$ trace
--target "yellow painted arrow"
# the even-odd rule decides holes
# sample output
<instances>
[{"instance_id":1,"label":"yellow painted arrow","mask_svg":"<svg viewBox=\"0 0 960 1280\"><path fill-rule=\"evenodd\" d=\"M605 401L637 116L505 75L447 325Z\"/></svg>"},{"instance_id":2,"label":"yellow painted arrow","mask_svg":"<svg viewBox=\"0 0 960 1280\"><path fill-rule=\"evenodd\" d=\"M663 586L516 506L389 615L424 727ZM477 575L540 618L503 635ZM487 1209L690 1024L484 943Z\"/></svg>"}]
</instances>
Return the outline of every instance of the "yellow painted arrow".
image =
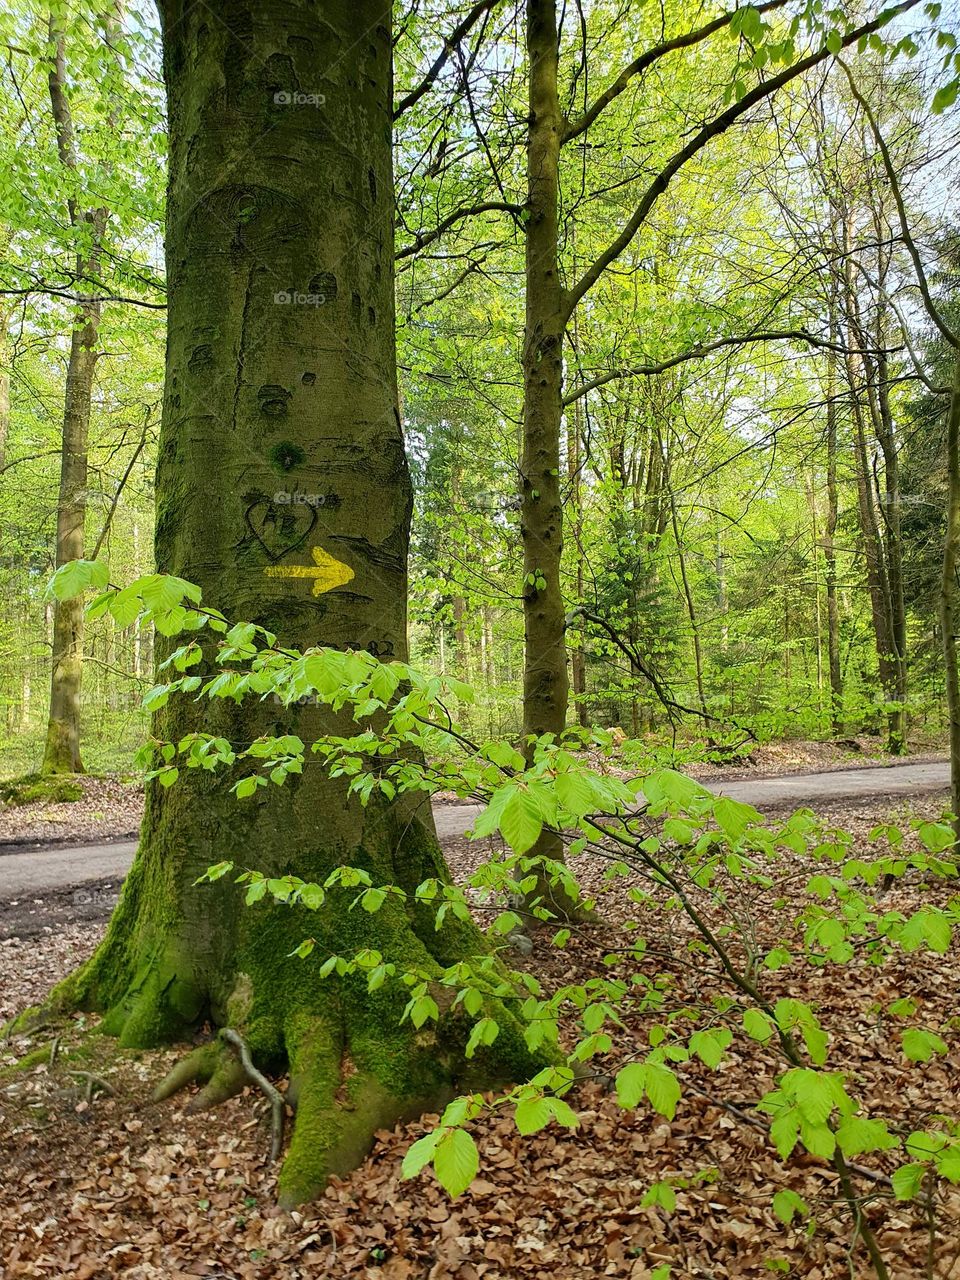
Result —
<instances>
[{"instance_id":1,"label":"yellow painted arrow","mask_svg":"<svg viewBox=\"0 0 960 1280\"><path fill-rule=\"evenodd\" d=\"M263 572L268 576L272 577L313 579L312 595L318 596L345 584L355 577L354 570L328 554L318 546L314 546L311 551L314 565L275 565L267 567Z\"/></svg>"}]
</instances>

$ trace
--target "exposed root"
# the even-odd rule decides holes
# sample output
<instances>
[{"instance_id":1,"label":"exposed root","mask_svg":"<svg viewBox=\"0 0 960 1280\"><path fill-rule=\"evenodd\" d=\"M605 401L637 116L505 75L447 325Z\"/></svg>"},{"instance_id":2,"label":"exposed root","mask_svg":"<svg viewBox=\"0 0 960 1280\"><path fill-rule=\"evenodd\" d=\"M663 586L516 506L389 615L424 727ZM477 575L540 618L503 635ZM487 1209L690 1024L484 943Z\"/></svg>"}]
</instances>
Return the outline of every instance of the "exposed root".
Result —
<instances>
[{"instance_id":1,"label":"exposed root","mask_svg":"<svg viewBox=\"0 0 960 1280\"><path fill-rule=\"evenodd\" d=\"M186 1105L186 1111L191 1113L211 1109L240 1093L252 1078L265 1091L273 1088L250 1063L250 1070L228 1045L236 1044L222 1031L219 1039L199 1047L177 1063L151 1095L154 1102L164 1101L192 1084L198 1083L204 1086ZM239 1043L243 1043L237 1032L233 1033ZM277 1097L282 1106L282 1097L277 1092ZM280 1132L282 1137L282 1119Z\"/></svg>"},{"instance_id":2,"label":"exposed root","mask_svg":"<svg viewBox=\"0 0 960 1280\"><path fill-rule=\"evenodd\" d=\"M85 1097L88 1104L92 1101L95 1091L99 1091L111 1096L115 1094L113 1087L100 1077L88 1071L68 1069L68 1074L72 1076L86 1081L86 1093Z\"/></svg>"},{"instance_id":3,"label":"exposed root","mask_svg":"<svg viewBox=\"0 0 960 1280\"><path fill-rule=\"evenodd\" d=\"M221 1039L234 1047L238 1052L241 1064L250 1080L258 1086L271 1102L272 1120L271 1162L276 1162L282 1150L284 1126L285 1104L283 1096L255 1066L246 1043L237 1031L231 1028L223 1028L220 1033Z\"/></svg>"},{"instance_id":4,"label":"exposed root","mask_svg":"<svg viewBox=\"0 0 960 1280\"><path fill-rule=\"evenodd\" d=\"M175 1065L153 1093L151 1101L158 1102L166 1100L189 1085L198 1082L205 1083L210 1080L214 1072L218 1055L218 1047L214 1042L199 1047Z\"/></svg>"}]
</instances>

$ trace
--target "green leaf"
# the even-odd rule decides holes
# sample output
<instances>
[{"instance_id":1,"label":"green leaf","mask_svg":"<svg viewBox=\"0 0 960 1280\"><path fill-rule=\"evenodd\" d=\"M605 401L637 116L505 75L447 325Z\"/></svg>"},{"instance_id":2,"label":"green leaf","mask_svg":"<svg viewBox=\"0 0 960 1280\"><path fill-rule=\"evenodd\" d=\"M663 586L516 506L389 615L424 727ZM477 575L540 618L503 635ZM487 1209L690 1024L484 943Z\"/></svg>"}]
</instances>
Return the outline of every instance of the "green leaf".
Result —
<instances>
[{"instance_id":1,"label":"green leaf","mask_svg":"<svg viewBox=\"0 0 960 1280\"><path fill-rule=\"evenodd\" d=\"M905 1030L902 1034L902 1047L904 1055L910 1060L916 1062L925 1062L929 1060L936 1054L947 1054L949 1045L938 1035L930 1031L918 1028Z\"/></svg>"},{"instance_id":2,"label":"green leaf","mask_svg":"<svg viewBox=\"0 0 960 1280\"><path fill-rule=\"evenodd\" d=\"M926 1172L926 1164L914 1162L902 1166L894 1172L891 1179L896 1200L909 1200L914 1198L920 1191Z\"/></svg>"},{"instance_id":3,"label":"green leaf","mask_svg":"<svg viewBox=\"0 0 960 1280\"><path fill-rule=\"evenodd\" d=\"M438 1144L444 1132L439 1129L426 1135L411 1145L404 1157L401 1168L401 1175L403 1179L409 1179L420 1173L432 1160Z\"/></svg>"},{"instance_id":4,"label":"green leaf","mask_svg":"<svg viewBox=\"0 0 960 1280\"><path fill-rule=\"evenodd\" d=\"M722 797L714 804L714 815L717 823L733 844L737 844L750 826L758 824L763 820L757 810L751 806L734 800L728 797Z\"/></svg>"},{"instance_id":5,"label":"green leaf","mask_svg":"<svg viewBox=\"0 0 960 1280\"><path fill-rule=\"evenodd\" d=\"M823 1125L832 1113L836 1102L836 1096L833 1083L830 1077L810 1069L795 1069L787 1073L784 1083L785 1088L789 1085L803 1119L814 1125Z\"/></svg>"},{"instance_id":6,"label":"green leaf","mask_svg":"<svg viewBox=\"0 0 960 1280\"><path fill-rule=\"evenodd\" d=\"M555 785L558 799L562 807L576 818L580 818L596 807L596 802L592 788L588 779L575 769L558 774Z\"/></svg>"},{"instance_id":7,"label":"green leaf","mask_svg":"<svg viewBox=\"0 0 960 1280\"><path fill-rule=\"evenodd\" d=\"M777 1218L786 1225L790 1225L795 1215L809 1216L809 1207L803 1198L790 1188L783 1188L776 1193L773 1199L773 1211Z\"/></svg>"},{"instance_id":8,"label":"green leaf","mask_svg":"<svg viewBox=\"0 0 960 1280\"><path fill-rule=\"evenodd\" d=\"M658 1113L671 1121L674 1117L677 1103L682 1095L678 1079L673 1071L659 1064L647 1063L646 1092L651 1104Z\"/></svg>"},{"instance_id":9,"label":"green leaf","mask_svg":"<svg viewBox=\"0 0 960 1280\"><path fill-rule=\"evenodd\" d=\"M641 1201L641 1207L656 1206L661 1207L666 1213L672 1213L676 1206L676 1193L672 1185L665 1181L660 1181L651 1185L645 1193Z\"/></svg>"},{"instance_id":10,"label":"green leaf","mask_svg":"<svg viewBox=\"0 0 960 1280\"><path fill-rule=\"evenodd\" d=\"M456 1199L467 1189L475 1177L479 1167L479 1157L476 1145L471 1135L464 1130L457 1128L447 1132L437 1145L433 1161L435 1173L438 1180L451 1198Z\"/></svg>"},{"instance_id":11,"label":"green leaf","mask_svg":"<svg viewBox=\"0 0 960 1280\"><path fill-rule=\"evenodd\" d=\"M546 1126L554 1116L547 1097L533 1097L524 1099L517 1103L515 1110L515 1122L520 1133L525 1136L538 1132Z\"/></svg>"},{"instance_id":12,"label":"green leaf","mask_svg":"<svg viewBox=\"0 0 960 1280\"><path fill-rule=\"evenodd\" d=\"M103 590L109 584L109 568L104 562L79 559L64 564L55 572L50 581L47 590L49 594L62 601L74 598L87 589Z\"/></svg>"},{"instance_id":13,"label":"green leaf","mask_svg":"<svg viewBox=\"0 0 960 1280\"><path fill-rule=\"evenodd\" d=\"M830 1160L833 1156L836 1149L836 1139L834 1134L826 1124L811 1124L801 1119L800 1128L800 1138L810 1153L825 1160Z\"/></svg>"},{"instance_id":14,"label":"green leaf","mask_svg":"<svg viewBox=\"0 0 960 1280\"><path fill-rule=\"evenodd\" d=\"M774 1024L767 1014L757 1009L747 1009L743 1016L743 1023L745 1032L752 1039L761 1043L765 1043L774 1035L775 1029Z\"/></svg>"},{"instance_id":15,"label":"green leaf","mask_svg":"<svg viewBox=\"0 0 960 1280\"><path fill-rule=\"evenodd\" d=\"M954 104L960 90L960 80L955 79L946 85L939 88L934 95L932 103L932 110L934 114L940 114Z\"/></svg>"},{"instance_id":16,"label":"green leaf","mask_svg":"<svg viewBox=\"0 0 960 1280\"><path fill-rule=\"evenodd\" d=\"M492 1045L499 1034L499 1025L493 1018L485 1017L474 1023L466 1048L465 1053L466 1058L472 1058L478 1047Z\"/></svg>"},{"instance_id":17,"label":"green leaf","mask_svg":"<svg viewBox=\"0 0 960 1280\"><path fill-rule=\"evenodd\" d=\"M361 898L361 905L364 911L371 914L378 912L382 906L387 896L387 892L384 888L378 887L374 887L366 889Z\"/></svg>"},{"instance_id":18,"label":"green leaf","mask_svg":"<svg viewBox=\"0 0 960 1280\"><path fill-rule=\"evenodd\" d=\"M723 1058L724 1052L732 1040L732 1032L727 1028L717 1028L696 1032L689 1038L689 1047L691 1052L696 1054L707 1066L716 1069L720 1064Z\"/></svg>"},{"instance_id":19,"label":"green leaf","mask_svg":"<svg viewBox=\"0 0 960 1280\"><path fill-rule=\"evenodd\" d=\"M537 798L528 788L516 786L507 800L499 819L499 830L514 853L521 854L529 850L536 842L541 833L543 824L540 807Z\"/></svg>"},{"instance_id":20,"label":"green leaf","mask_svg":"<svg viewBox=\"0 0 960 1280\"><path fill-rule=\"evenodd\" d=\"M896 1144L896 1140L889 1132L885 1123L881 1120L864 1117L853 1114L844 1118L836 1129L837 1142L844 1156L849 1158L874 1151L888 1149Z\"/></svg>"},{"instance_id":21,"label":"green leaf","mask_svg":"<svg viewBox=\"0 0 960 1280\"><path fill-rule=\"evenodd\" d=\"M636 1062L627 1065L618 1072L615 1082L615 1089L619 1105L624 1108L632 1108L637 1106L644 1094L647 1067L645 1063Z\"/></svg>"},{"instance_id":22,"label":"green leaf","mask_svg":"<svg viewBox=\"0 0 960 1280\"><path fill-rule=\"evenodd\" d=\"M771 1123L770 1134L781 1159L786 1159L792 1152L798 1139L800 1130L800 1118L798 1110L793 1107L784 1107Z\"/></svg>"}]
</instances>

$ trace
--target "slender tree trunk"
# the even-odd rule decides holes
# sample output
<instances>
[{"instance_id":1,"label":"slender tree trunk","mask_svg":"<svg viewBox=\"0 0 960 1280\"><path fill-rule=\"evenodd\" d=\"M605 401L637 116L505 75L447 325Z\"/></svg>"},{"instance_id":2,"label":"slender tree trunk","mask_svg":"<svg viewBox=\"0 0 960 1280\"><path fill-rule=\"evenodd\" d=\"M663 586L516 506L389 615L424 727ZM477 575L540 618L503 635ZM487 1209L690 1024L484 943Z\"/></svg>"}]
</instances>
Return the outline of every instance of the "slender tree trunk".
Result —
<instances>
[{"instance_id":1,"label":"slender tree trunk","mask_svg":"<svg viewBox=\"0 0 960 1280\"><path fill-rule=\"evenodd\" d=\"M896 678L891 658L892 648L889 590L873 492L872 477L858 376L857 358L849 353L846 357L846 367L854 429L853 434L855 469L861 532L863 542L867 582L881 690L886 702L896 699ZM851 264L848 258L845 275L848 346L862 348L867 344L857 323ZM845 246L849 251L850 237L847 226Z\"/></svg>"},{"instance_id":2,"label":"slender tree trunk","mask_svg":"<svg viewBox=\"0 0 960 1280\"><path fill-rule=\"evenodd\" d=\"M558 97L558 38L555 0L527 0L527 46L529 62L529 121L527 147L528 219L526 231L526 314L523 360L524 394L521 517L524 563L523 596L525 631L524 704L524 735L560 734L565 726L568 694L564 610L560 582L562 523L560 476L560 448L563 341L566 321L558 258L559 153L562 121Z\"/></svg>"},{"instance_id":3,"label":"slender tree trunk","mask_svg":"<svg viewBox=\"0 0 960 1280\"><path fill-rule=\"evenodd\" d=\"M686 565L686 560L677 513L675 495L672 484L668 459L665 464L664 470L670 515L683 591L693 644L696 683L699 707L704 716L704 723L706 726L707 706L703 674L703 657L700 633L694 599Z\"/></svg>"},{"instance_id":4,"label":"slender tree trunk","mask_svg":"<svg viewBox=\"0 0 960 1280\"><path fill-rule=\"evenodd\" d=\"M411 492L398 409L394 333L391 18L379 0L327 4L321 17L311 0L274 0L249 9L232 0L162 4L170 137L167 227L168 323L166 382L157 477L156 564L201 585L205 600L231 617L259 623L297 647L367 648L381 656L406 657L406 574ZM319 981L315 957L375 948L401 972L419 966L430 974L486 949L472 923L447 920L438 932L433 911L391 902L375 914L349 910L350 897L331 896L316 914L277 905L247 909L229 879L198 887L197 876L218 859L234 858L269 875L293 874L320 883L345 862L412 891L427 876L446 876L428 807L405 802L360 804L317 763L289 784L240 803L221 781L191 769L169 790L151 784L138 854L104 941L89 963L54 994L54 1003L105 1010L103 1029L130 1046L153 1046L211 1023L240 1030L261 1068L290 1071L289 1101L296 1105L296 1127L279 1183L283 1203L300 1202L362 1158L378 1128L440 1103L466 1082L517 1078L535 1068L512 1015L494 1001L501 1034L474 1062L465 1061L466 1016L452 1009L419 1031L399 1020L407 990L392 979L372 993L361 975ZM173 741L196 729L247 743L263 734L296 733L307 743L324 734L349 732L353 722L315 705L279 707L270 700L235 703L174 698L156 717L155 735ZM207 1086L192 1105L213 1105L246 1083L233 1055L215 1041L191 1053L160 1090L160 1097L195 1079ZM352 580L326 589L303 573L321 551L350 567ZM278 485L331 496L322 508L274 504ZM308 935L317 941L313 958L302 962L290 953ZM157 637L160 658L176 642Z\"/></svg>"},{"instance_id":5,"label":"slender tree trunk","mask_svg":"<svg viewBox=\"0 0 960 1280\"><path fill-rule=\"evenodd\" d=\"M83 558L86 503L88 433L97 354L99 307L95 304L81 305L82 327L73 329L67 373L61 451L61 470L57 514L55 567ZM83 771L80 749L80 707L83 652L83 603L81 598L55 602L50 700L42 773L78 773Z\"/></svg>"},{"instance_id":6,"label":"slender tree trunk","mask_svg":"<svg viewBox=\"0 0 960 1280\"><path fill-rule=\"evenodd\" d=\"M960 849L960 672L958 664L957 628L960 623L958 572L960 568L960 351L955 356L953 387L947 422L946 455L948 484L945 538L940 597L940 619L943 649L951 767L951 808L953 819L955 857Z\"/></svg>"},{"instance_id":7,"label":"slender tree trunk","mask_svg":"<svg viewBox=\"0 0 960 1280\"><path fill-rule=\"evenodd\" d=\"M580 401L576 401L572 412L568 414L567 435L567 467L569 490L568 506L572 525L575 563L576 605L582 604L584 587L584 569L582 544L583 526L580 443L581 434L580 413ZM581 632L571 650L571 678L577 721L585 729L590 724L586 700L586 662Z\"/></svg>"},{"instance_id":8,"label":"slender tree trunk","mask_svg":"<svg viewBox=\"0 0 960 1280\"><path fill-rule=\"evenodd\" d=\"M81 227L89 238L89 250L78 256L76 267L81 297L73 322L65 387L55 555L56 568L84 556L88 439L101 313L100 303L95 301L107 215L103 208L80 213L71 197L68 210L73 227ZM42 773L82 773L80 734L83 626L83 602L79 597L55 603L54 616L50 700ZM54 52L48 79L51 104L61 165L72 174L78 167L73 122L65 88L65 41L51 16L50 37Z\"/></svg>"},{"instance_id":9,"label":"slender tree trunk","mask_svg":"<svg viewBox=\"0 0 960 1280\"><path fill-rule=\"evenodd\" d=\"M9 326L10 322L10 309L0 307L0 474L5 463L7 443L9 435L11 408L10 384L12 355Z\"/></svg>"},{"instance_id":10,"label":"slender tree trunk","mask_svg":"<svg viewBox=\"0 0 960 1280\"><path fill-rule=\"evenodd\" d=\"M840 655L839 624L836 559L836 532L838 517L836 380L836 356L832 351L828 354L826 436L827 462L827 512L824 536L825 582L827 613L828 662L831 697L831 727L835 736L843 733L843 686ZM831 322L831 338L835 331L835 325Z\"/></svg>"},{"instance_id":11,"label":"slender tree trunk","mask_svg":"<svg viewBox=\"0 0 960 1280\"><path fill-rule=\"evenodd\" d=\"M901 499L899 472L899 451L889 397L888 364L886 356L880 355L876 365L876 407L874 417L875 432L884 458L884 500L882 504L891 622L890 633L897 708L890 713L889 746L892 753L901 755L906 749L907 645L906 614L902 564Z\"/></svg>"}]
</instances>

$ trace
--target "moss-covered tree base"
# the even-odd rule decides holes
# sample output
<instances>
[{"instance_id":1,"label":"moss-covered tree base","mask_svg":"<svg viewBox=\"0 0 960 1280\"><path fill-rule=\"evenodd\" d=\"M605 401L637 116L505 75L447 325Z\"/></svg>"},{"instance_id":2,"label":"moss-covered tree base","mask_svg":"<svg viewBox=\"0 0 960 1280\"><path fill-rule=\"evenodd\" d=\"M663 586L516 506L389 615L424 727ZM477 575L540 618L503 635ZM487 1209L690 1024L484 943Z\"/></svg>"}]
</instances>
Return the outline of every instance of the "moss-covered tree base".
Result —
<instances>
[{"instance_id":1,"label":"moss-covered tree base","mask_svg":"<svg viewBox=\"0 0 960 1280\"><path fill-rule=\"evenodd\" d=\"M77 776L67 771L56 774L32 774L0 782L0 804L14 807L37 803L67 803L79 801L83 798L83 787Z\"/></svg>"},{"instance_id":2,"label":"moss-covered tree base","mask_svg":"<svg viewBox=\"0 0 960 1280\"><path fill-rule=\"evenodd\" d=\"M118 1037L121 1046L145 1048L173 1043L209 1026L210 1042L186 1054L157 1093L162 1098L195 1083L203 1086L189 1105L197 1109L218 1104L250 1083L234 1051L217 1039L216 1028L231 1026L243 1037L258 1068L275 1077L289 1075L287 1098L296 1115L280 1178L280 1201L288 1207L317 1195L331 1173L341 1174L363 1159L378 1129L441 1105L461 1091L529 1078L546 1061L528 1053L517 1018L498 998L488 997L483 1011L501 1026L496 1042L468 1060L464 1050L473 1021L452 1005L456 991L438 981L445 968L486 953L485 939L473 925L448 916L438 931L433 908L411 903L413 889L426 878L447 876L435 836L408 812L367 810L344 800L340 786L340 821L331 799L326 826L344 830L344 843L331 840L320 849L299 848L295 874L320 882L342 862L366 868L376 884L397 884L411 896L405 903L390 896L378 912L368 913L356 902L357 890L334 889L320 911L279 904L243 905L244 892L229 876L213 884L194 884L199 874L230 846L230 825L209 853L170 852L165 841L166 820L155 824L150 805L141 849L103 943L91 959L52 993L47 1012L87 1009L104 1013L100 1031ZM364 972L320 978L320 966L330 954L350 959L365 950L378 952L397 972L371 993ZM401 975L412 970L426 977L441 1016L418 1029L402 1016L409 994ZM158 798L168 820L179 799L196 813L197 789L188 783ZM249 864L278 876L292 870L266 842ZM315 948L305 959L291 953L308 937ZM291 830L273 802L269 809L278 828ZM226 816L243 812L229 796ZM257 823L246 834L256 848ZM216 784L197 778L198 788Z\"/></svg>"}]
</instances>

